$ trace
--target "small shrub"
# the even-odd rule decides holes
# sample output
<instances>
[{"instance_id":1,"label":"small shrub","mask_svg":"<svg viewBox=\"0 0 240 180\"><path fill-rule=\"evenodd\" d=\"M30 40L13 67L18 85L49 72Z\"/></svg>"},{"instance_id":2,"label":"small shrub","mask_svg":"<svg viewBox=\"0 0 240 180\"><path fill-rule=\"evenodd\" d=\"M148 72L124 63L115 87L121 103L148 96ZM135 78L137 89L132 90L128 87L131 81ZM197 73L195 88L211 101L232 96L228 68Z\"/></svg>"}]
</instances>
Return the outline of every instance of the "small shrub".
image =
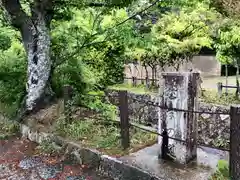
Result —
<instances>
[{"instance_id":1,"label":"small shrub","mask_svg":"<svg viewBox=\"0 0 240 180\"><path fill-rule=\"evenodd\" d=\"M56 128L56 133L61 136L72 139L76 141L81 141L82 144L88 147L95 148L106 153L110 155L121 155L141 149L143 147L156 143L157 135L150 133L141 131L141 130L133 128L130 129L131 142L131 146L128 150L124 151L121 146L121 140L120 129L117 124L112 123L106 124L103 122L92 119L81 119L73 121L71 124L66 124L63 119L59 119L58 124Z\"/></svg>"},{"instance_id":2,"label":"small shrub","mask_svg":"<svg viewBox=\"0 0 240 180\"><path fill-rule=\"evenodd\" d=\"M221 97L219 97L218 93L216 91L210 90L206 90L205 92L204 90L203 96L201 96L202 101L208 103L223 105L238 104L240 103L240 100L236 99L236 97L234 93L233 92L229 92L229 94L227 95L223 93Z\"/></svg>"},{"instance_id":3,"label":"small shrub","mask_svg":"<svg viewBox=\"0 0 240 180\"><path fill-rule=\"evenodd\" d=\"M217 169L218 168L216 172L210 179L213 180L228 180L229 178L229 165L227 161L223 160L219 160L218 163Z\"/></svg>"},{"instance_id":4,"label":"small shrub","mask_svg":"<svg viewBox=\"0 0 240 180\"><path fill-rule=\"evenodd\" d=\"M129 91L133 93L142 94L147 94L154 93L158 92L156 90L156 88L152 87L149 89L146 88L146 85L138 84L140 85L132 86L132 84L117 84L109 87L110 89L121 90L125 90Z\"/></svg>"},{"instance_id":5,"label":"small shrub","mask_svg":"<svg viewBox=\"0 0 240 180\"><path fill-rule=\"evenodd\" d=\"M96 91L98 92L91 92L85 95L82 95L81 97L81 101L77 103L94 111L100 115L106 120L116 120L117 116L117 107L106 100L105 95L104 97L104 92L100 91Z\"/></svg>"},{"instance_id":6,"label":"small shrub","mask_svg":"<svg viewBox=\"0 0 240 180\"><path fill-rule=\"evenodd\" d=\"M7 120L3 119L0 119L0 139L5 139L10 136L12 136L18 133L19 131L19 124L15 123L16 122L11 122Z\"/></svg>"},{"instance_id":7,"label":"small shrub","mask_svg":"<svg viewBox=\"0 0 240 180\"><path fill-rule=\"evenodd\" d=\"M50 155L55 154L60 152L55 148L53 144L49 139L46 139L42 141L42 143L37 146L36 150L39 151L44 154Z\"/></svg>"},{"instance_id":8,"label":"small shrub","mask_svg":"<svg viewBox=\"0 0 240 180\"><path fill-rule=\"evenodd\" d=\"M225 177L229 177L229 165L227 161L223 160L219 160L218 165L218 169L221 174Z\"/></svg>"},{"instance_id":9,"label":"small shrub","mask_svg":"<svg viewBox=\"0 0 240 180\"><path fill-rule=\"evenodd\" d=\"M88 106L89 108L98 112L102 114L102 115L105 119L106 120L116 120L117 116L117 107L115 105L104 103L99 99L97 98L98 99L93 100L95 101L89 102Z\"/></svg>"},{"instance_id":10,"label":"small shrub","mask_svg":"<svg viewBox=\"0 0 240 180\"><path fill-rule=\"evenodd\" d=\"M0 52L0 103L4 106L13 109L17 107L20 101L25 89L25 85L26 79L26 67L27 69L26 63L27 63L23 47L19 43L15 42L14 42L11 47L11 48L5 51ZM7 113L11 113L8 115L13 115L11 114L15 112L7 111Z\"/></svg>"}]
</instances>

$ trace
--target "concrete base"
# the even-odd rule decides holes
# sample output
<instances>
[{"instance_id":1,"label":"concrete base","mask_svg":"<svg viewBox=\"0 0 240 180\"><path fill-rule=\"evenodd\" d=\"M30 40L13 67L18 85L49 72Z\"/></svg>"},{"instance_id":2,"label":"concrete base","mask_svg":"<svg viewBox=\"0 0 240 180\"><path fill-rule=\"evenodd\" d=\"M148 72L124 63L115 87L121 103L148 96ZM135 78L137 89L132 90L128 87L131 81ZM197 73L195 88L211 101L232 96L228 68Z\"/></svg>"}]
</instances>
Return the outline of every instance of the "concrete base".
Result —
<instances>
[{"instance_id":1,"label":"concrete base","mask_svg":"<svg viewBox=\"0 0 240 180\"><path fill-rule=\"evenodd\" d=\"M153 174L161 179L172 180L208 180L209 178L216 169L217 164L219 159L223 159L228 160L228 154L229 153L209 148L198 147L197 152L198 156L196 161L187 166L161 160L158 159L158 156L160 147L157 143L154 146L148 147L130 155L129 156L121 157L120 160L126 163L137 167Z\"/></svg>"}]
</instances>

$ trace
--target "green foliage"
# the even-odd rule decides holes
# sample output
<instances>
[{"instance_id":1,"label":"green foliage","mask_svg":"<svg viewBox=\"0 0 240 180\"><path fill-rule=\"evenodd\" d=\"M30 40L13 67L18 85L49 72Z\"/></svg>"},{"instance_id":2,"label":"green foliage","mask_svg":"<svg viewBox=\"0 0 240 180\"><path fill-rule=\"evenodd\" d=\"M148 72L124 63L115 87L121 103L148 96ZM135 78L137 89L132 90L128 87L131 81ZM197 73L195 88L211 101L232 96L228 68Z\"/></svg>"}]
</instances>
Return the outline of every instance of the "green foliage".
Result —
<instances>
[{"instance_id":1,"label":"green foliage","mask_svg":"<svg viewBox=\"0 0 240 180\"><path fill-rule=\"evenodd\" d=\"M236 24L229 27L227 22L223 27L222 23L217 24L218 15L214 10L209 8L209 4L208 0L198 0L190 1L186 0L162 1L157 3L150 9L139 14L140 18L132 18L124 23L121 23L131 15L138 11L143 9L155 1L150 0L144 1L140 0L130 4L134 1L106 1L108 3L97 7L89 7L89 1L77 1L61 0L54 3L55 8L54 19L51 24L51 53L54 69L52 77L52 82L53 88L58 96L62 95L62 85L69 84L74 87L78 99L80 99L90 91L102 90L108 86L122 83L123 77L124 63L128 60L140 60L144 65L152 67L170 65L177 67L185 61L188 61L204 47L212 48L212 38L217 44L218 56L221 61L229 61L230 58L237 56L239 47L239 29ZM1 102L11 104L17 104L25 88L27 63L23 48L18 39L21 36L7 26L0 26L0 58L2 59L0 63L0 94ZM102 104L96 101L93 102L81 101L93 108L99 108ZM25 3L23 7L25 11L29 14L29 6ZM152 20L153 17L157 19L156 25ZM218 25L219 31L212 25ZM148 29L148 31L142 31L142 27ZM106 3L105 1L98 1L101 3ZM106 107L103 111L108 111Z\"/></svg>"},{"instance_id":2,"label":"green foliage","mask_svg":"<svg viewBox=\"0 0 240 180\"><path fill-rule=\"evenodd\" d=\"M227 161L223 160L219 160L218 163L218 167L217 171L211 178L211 180L225 180L229 179L229 165Z\"/></svg>"},{"instance_id":3,"label":"green foliage","mask_svg":"<svg viewBox=\"0 0 240 180\"><path fill-rule=\"evenodd\" d=\"M10 31L9 29L5 27L1 27L1 24L0 26L0 50L4 51L10 48L11 44L11 40L10 35L12 33L8 32Z\"/></svg>"},{"instance_id":4,"label":"green foliage","mask_svg":"<svg viewBox=\"0 0 240 180\"><path fill-rule=\"evenodd\" d=\"M3 139L5 139L9 137L10 136L16 135L17 132L18 134L19 130L19 124L15 123L5 119L1 116L0 119L0 140Z\"/></svg>"},{"instance_id":5,"label":"green foliage","mask_svg":"<svg viewBox=\"0 0 240 180\"><path fill-rule=\"evenodd\" d=\"M168 13L161 18L153 28L152 35L153 33L153 41L155 45L154 48L161 47L160 52L165 52L160 56L165 58L163 59L168 59L168 64L173 65L179 66L184 61L189 61L193 55L197 55L201 48L206 47L211 48L212 42L209 34L210 32L208 24L209 24L216 19L216 15L209 9L203 5L199 5L195 10L190 11L186 10L182 10L178 12Z\"/></svg>"},{"instance_id":6,"label":"green foliage","mask_svg":"<svg viewBox=\"0 0 240 180\"><path fill-rule=\"evenodd\" d=\"M239 24L235 23L236 24L228 24L228 28L220 29L219 30L217 42L216 46L217 52L217 58L224 64L236 64L239 59L240 47L240 31Z\"/></svg>"},{"instance_id":7,"label":"green foliage","mask_svg":"<svg viewBox=\"0 0 240 180\"><path fill-rule=\"evenodd\" d=\"M133 152L137 150L142 147L152 144L156 142L157 136L148 132L144 132L138 129L130 128L131 140L131 147L128 151L123 151L120 143L120 129L117 124L111 123L107 124L103 122L92 119L82 119L73 121L71 124L66 124L63 119L59 119L56 131L60 135L77 141L81 141L83 145L102 151L107 154L117 156L122 155Z\"/></svg>"},{"instance_id":8,"label":"green foliage","mask_svg":"<svg viewBox=\"0 0 240 180\"><path fill-rule=\"evenodd\" d=\"M133 93L140 94L154 94L158 92L159 91L154 88L151 88L151 87L147 89L146 86L147 85L138 85L133 87L132 84L127 84L123 83L125 84L117 84L109 87L109 89L120 90L126 90Z\"/></svg>"},{"instance_id":9,"label":"green foliage","mask_svg":"<svg viewBox=\"0 0 240 180\"><path fill-rule=\"evenodd\" d=\"M59 154L60 153L60 149L57 149L57 146L54 146L53 142L49 139L45 139L41 142L42 143L38 145L36 149L36 150L41 151L39 152L47 155Z\"/></svg>"},{"instance_id":10,"label":"green foliage","mask_svg":"<svg viewBox=\"0 0 240 180\"><path fill-rule=\"evenodd\" d=\"M94 75L81 61L77 61L76 59L71 59L71 61L68 61L62 64L56 68L53 74L53 78L52 83L53 89L57 96L62 96L63 91L62 93L63 87L65 85L69 85L74 88L75 92L79 94L84 94L90 89L94 86L95 82Z\"/></svg>"},{"instance_id":11,"label":"green foliage","mask_svg":"<svg viewBox=\"0 0 240 180\"><path fill-rule=\"evenodd\" d=\"M97 89L101 89L107 86L123 80L124 60L123 56L125 49L124 42L128 41L126 35L130 30L128 25L125 25L118 28L111 29L104 33L100 33L113 26L127 17L126 10L114 10L107 15L102 15L102 11L99 12L91 8L79 11L76 10L72 20L68 22L57 22L53 23L54 30L52 32L53 42L52 40L53 58L56 65L64 63L71 64L77 69L76 64L82 64L86 71L88 71L89 76L84 77L84 75L81 77L86 80L90 81L91 87L87 87L86 91ZM81 84L79 80L74 84ZM68 44L68 48L66 50L66 44ZM85 86L89 82L84 82ZM83 89L85 88L83 84Z\"/></svg>"},{"instance_id":12,"label":"green foliage","mask_svg":"<svg viewBox=\"0 0 240 180\"><path fill-rule=\"evenodd\" d=\"M82 100L82 105L83 105L88 108L95 111L95 112L100 113L102 117L106 120L116 120L117 118L117 107L114 105L113 105L110 103L103 100L104 96L96 95L88 95L90 94L83 96L81 100Z\"/></svg>"},{"instance_id":13,"label":"green foliage","mask_svg":"<svg viewBox=\"0 0 240 180\"><path fill-rule=\"evenodd\" d=\"M220 173L221 171L221 174L225 177L229 177L229 166L228 168L229 165L227 161L223 160L219 160L218 165L218 169Z\"/></svg>"},{"instance_id":14,"label":"green foliage","mask_svg":"<svg viewBox=\"0 0 240 180\"><path fill-rule=\"evenodd\" d=\"M89 91L101 89L109 85L122 82L123 78L124 60L123 56L126 47L122 44L127 41L127 36L124 35L131 31L129 24L102 33L105 29L113 26L127 17L126 11L122 9L120 10L115 10L104 16L102 11L97 11L91 8L90 8L79 11L73 10L74 15L72 21L53 21L52 26L52 57L54 69L52 76L52 83L53 89L57 96L61 96L63 85L68 84L74 87L75 91L80 95L84 94ZM0 93L1 103L12 105L17 105L25 89L26 76L27 64L26 56L23 47L18 40L19 36L15 31L7 27L3 27L0 36L3 34L5 39L11 37L10 40L1 41L5 49L1 49L0 60ZM92 35L98 33L100 35Z\"/></svg>"},{"instance_id":15,"label":"green foliage","mask_svg":"<svg viewBox=\"0 0 240 180\"><path fill-rule=\"evenodd\" d=\"M20 102L24 92L26 79L27 67L26 55L24 49L19 40L19 33L12 29L12 28L1 23L0 26L0 98L1 112L5 111L5 115L10 115L10 116L14 114Z\"/></svg>"},{"instance_id":16,"label":"green foliage","mask_svg":"<svg viewBox=\"0 0 240 180\"><path fill-rule=\"evenodd\" d=\"M18 104L20 99L23 94L25 88L25 84L22 82L26 82L26 58L23 47L22 46L19 42L15 40L12 44L10 48L4 51L1 51L0 56L0 102L11 106L12 105Z\"/></svg>"},{"instance_id":17,"label":"green foliage","mask_svg":"<svg viewBox=\"0 0 240 180\"><path fill-rule=\"evenodd\" d=\"M239 104L240 102L236 97L234 93L233 92L229 92L228 95L224 94L220 97L219 96L217 92L212 90L207 90L207 92L206 90L201 98L202 100L203 101L207 103L223 105L235 104Z\"/></svg>"},{"instance_id":18,"label":"green foliage","mask_svg":"<svg viewBox=\"0 0 240 180\"><path fill-rule=\"evenodd\" d=\"M148 27L152 27L152 31L145 33L139 32L135 38L137 42L133 46L129 48L127 52L127 56L134 60L140 60L144 66L149 66L153 68L159 66L164 69L166 65L175 67L177 71L179 67L183 62L191 60L192 56L198 54L200 50L204 47L212 48L212 40L211 36L212 28L212 24L218 20L218 14L214 10L209 8L208 2L194 1L196 3L189 3L189 1L184 1L179 2L175 2L159 5L159 7L153 10L159 13L149 15L151 18L147 20L145 25ZM162 10L163 7L167 7L171 8L163 12ZM153 18L158 19L156 23L152 22ZM143 21L145 22L145 18Z\"/></svg>"}]
</instances>

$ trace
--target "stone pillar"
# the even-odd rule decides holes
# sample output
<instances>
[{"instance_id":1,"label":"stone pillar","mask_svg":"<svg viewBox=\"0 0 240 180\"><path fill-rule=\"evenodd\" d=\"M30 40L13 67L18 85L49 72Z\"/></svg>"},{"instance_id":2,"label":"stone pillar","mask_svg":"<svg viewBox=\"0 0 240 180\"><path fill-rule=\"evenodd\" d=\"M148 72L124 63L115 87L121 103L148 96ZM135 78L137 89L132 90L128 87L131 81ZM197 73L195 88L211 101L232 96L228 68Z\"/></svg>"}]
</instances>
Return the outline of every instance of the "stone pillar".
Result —
<instances>
[{"instance_id":1,"label":"stone pillar","mask_svg":"<svg viewBox=\"0 0 240 180\"><path fill-rule=\"evenodd\" d=\"M174 140L169 139L169 146L172 146L171 151L174 156L176 161L182 164L186 164L197 156L197 122L198 114L190 112L185 112L169 110L160 109L159 116L159 133L163 131L164 127L169 130L169 136L185 141L185 143ZM200 73L186 72L182 73L174 72L169 73L162 73L162 88L160 94L162 94L160 100L160 105L163 106L165 105L170 108L184 109L188 110L193 111L198 109L198 88ZM162 138L161 136L158 138L159 144L162 144Z\"/></svg>"}]
</instances>

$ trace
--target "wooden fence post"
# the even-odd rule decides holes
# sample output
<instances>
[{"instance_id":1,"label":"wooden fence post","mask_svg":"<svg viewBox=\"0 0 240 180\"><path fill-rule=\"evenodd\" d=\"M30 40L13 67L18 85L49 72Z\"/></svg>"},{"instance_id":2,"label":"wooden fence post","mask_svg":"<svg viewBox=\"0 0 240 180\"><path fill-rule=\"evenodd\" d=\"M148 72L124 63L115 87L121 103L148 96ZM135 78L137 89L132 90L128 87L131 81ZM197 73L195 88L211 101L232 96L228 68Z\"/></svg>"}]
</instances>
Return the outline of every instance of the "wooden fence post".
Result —
<instances>
[{"instance_id":1,"label":"wooden fence post","mask_svg":"<svg viewBox=\"0 0 240 180\"><path fill-rule=\"evenodd\" d=\"M230 111L231 120L230 127L230 154L229 170L230 178L232 180L239 180L240 178L240 106L231 106Z\"/></svg>"},{"instance_id":2,"label":"wooden fence post","mask_svg":"<svg viewBox=\"0 0 240 180\"><path fill-rule=\"evenodd\" d=\"M70 123L72 119L71 118L71 105L73 93L73 90L71 86L69 85L64 85L64 90L63 88L64 94L64 113L65 119L67 123Z\"/></svg>"},{"instance_id":3,"label":"wooden fence post","mask_svg":"<svg viewBox=\"0 0 240 180\"><path fill-rule=\"evenodd\" d=\"M223 89L222 84L223 83L219 82L217 83L218 93L219 97L223 96L222 95L222 87Z\"/></svg>"},{"instance_id":4,"label":"wooden fence post","mask_svg":"<svg viewBox=\"0 0 240 180\"><path fill-rule=\"evenodd\" d=\"M135 87L137 83L136 81L136 77L132 77L132 86Z\"/></svg>"},{"instance_id":5,"label":"wooden fence post","mask_svg":"<svg viewBox=\"0 0 240 180\"><path fill-rule=\"evenodd\" d=\"M147 76L146 79L146 88L149 89L149 80Z\"/></svg>"},{"instance_id":6,"label":"wooden fence post","mask_svg":"<svg viewBox=\"0 0 240 180\"><path fill-rule=\"evenodd\" d=\"M126 149L130 147L129 128L130 126L129 124L128 107L128 96L127 91L119 91L119 102L120 116L120 120L121 136L121 140L122 146L125 150Z\"/></svg>"}]
</instances>

